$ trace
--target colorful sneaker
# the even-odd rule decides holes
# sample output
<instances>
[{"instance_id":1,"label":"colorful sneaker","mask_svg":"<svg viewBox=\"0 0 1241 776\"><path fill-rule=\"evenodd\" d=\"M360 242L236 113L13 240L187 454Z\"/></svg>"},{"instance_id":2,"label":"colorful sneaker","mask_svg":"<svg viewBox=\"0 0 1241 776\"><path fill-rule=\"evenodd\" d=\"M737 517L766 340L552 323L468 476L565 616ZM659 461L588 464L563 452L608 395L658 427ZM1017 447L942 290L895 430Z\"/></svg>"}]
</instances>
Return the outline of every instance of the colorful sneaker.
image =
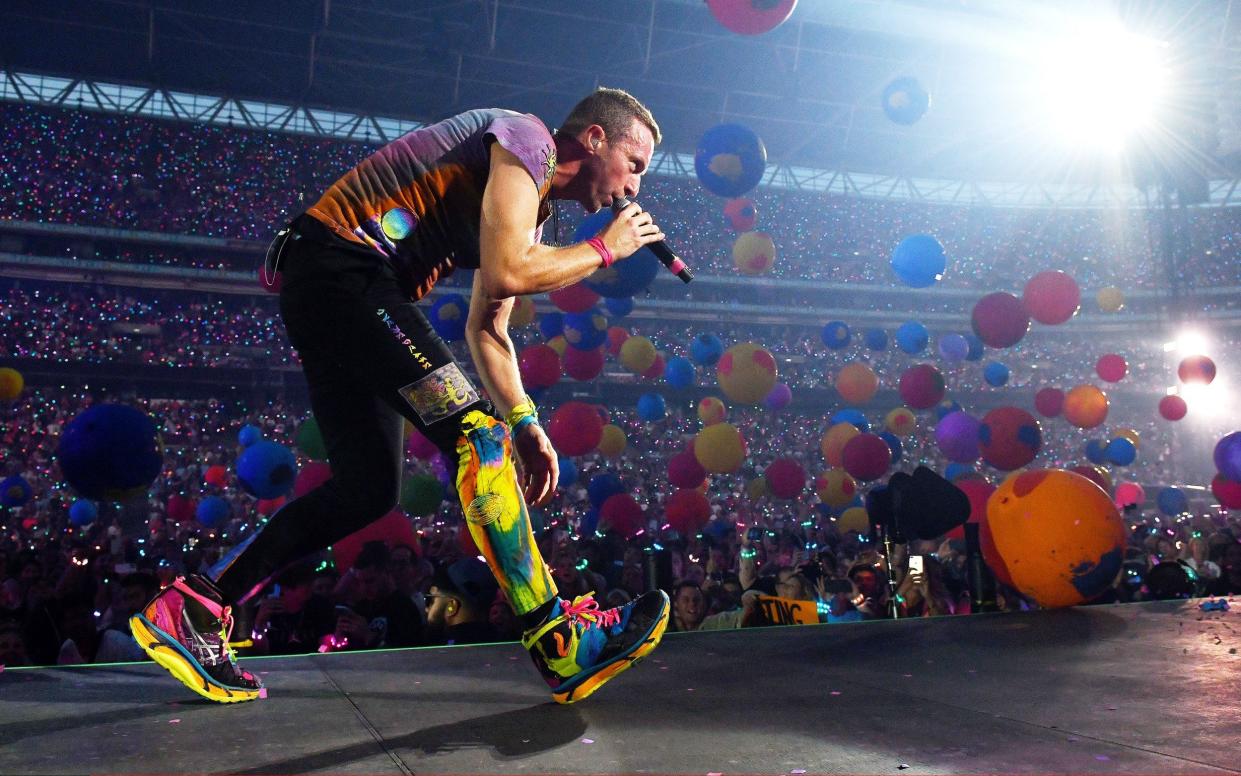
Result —
<instances>
[{"instance_id":1,"label":"colorful sneaker","mask_svg":"<svg viewBox=\"0 0 1241 776\"><path fill-rule=\"evenodd\" d=\"M575 702L588 696L610 679L628 668L652 651L659 642L667 625L670 609L668 595L658 589L644 594L625 606L601 611L591 592L571 602L559 599L545 623L525 633L522 642L552 690L554 701L564 704Z\"/></svg>"},{"instance_id":2,"label":"colorful sneaker","mask_svg":"<svg viewBox=\"0 0 1241 776\"><path fill-rule=\"evenodd\" d=\"M258 678L239 667L229 641L233 624L230 607L223 605L221 596L208 579L195 575L188 577L179 577L129 620L131 631L136 641L151 658L189 688L204 698L221 703L233 703L266 697L266 692Z\"/></svg>"}]
</instances>

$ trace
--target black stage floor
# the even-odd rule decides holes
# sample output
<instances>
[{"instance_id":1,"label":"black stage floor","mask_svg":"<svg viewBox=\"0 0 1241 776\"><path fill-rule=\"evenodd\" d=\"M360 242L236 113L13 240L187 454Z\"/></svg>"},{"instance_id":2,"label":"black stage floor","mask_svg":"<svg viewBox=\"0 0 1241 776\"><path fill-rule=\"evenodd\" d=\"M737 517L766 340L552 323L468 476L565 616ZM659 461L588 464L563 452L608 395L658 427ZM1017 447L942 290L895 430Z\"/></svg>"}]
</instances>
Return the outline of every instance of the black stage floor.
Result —
<instances>
[{"instance_id":1,"label":"black stage floor","mask_svg":"<svg viewBox=\"0 0 1241 776\"><path fill-rule=\"evenodd\" d=\"M152 664L7 670L0 677L0 774L23 773L542 773L812 774L817 773L1241 773L1241 665L1238 611L1202 613L1191 601L1013 614L670 635L648 659L578 705L556 706L518 644L249 660L248 667L265 675L270 699L231 707L200 701Z\"/></svg>"}]
</instances>

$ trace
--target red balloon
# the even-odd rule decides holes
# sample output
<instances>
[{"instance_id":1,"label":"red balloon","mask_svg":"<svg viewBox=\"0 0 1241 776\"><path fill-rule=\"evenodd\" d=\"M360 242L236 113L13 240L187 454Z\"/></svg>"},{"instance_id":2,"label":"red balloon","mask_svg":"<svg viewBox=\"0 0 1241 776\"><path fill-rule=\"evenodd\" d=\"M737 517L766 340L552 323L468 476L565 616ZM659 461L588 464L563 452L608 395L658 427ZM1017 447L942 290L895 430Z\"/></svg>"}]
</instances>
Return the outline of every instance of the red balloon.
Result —
<instances>
[{"instance_id":1,"label":"red balloon","mask_svg":"<svg viewBox=\"0 0 1241 776\"><path fill-rule=\"evenodd\" d=\"M418 551L420 547L411 519L398 509L394 509L376 521L339 541L331 547L337 571L343 573L352 567L364 544L369 541L383 541L390 548L398 544L405 544ZM460 531L468 536L468 531L463 524ZM480 554L475 547L470 557Z\"/></svg>"},{"instance_id":2,"label":"red balloon","mask_svg":"<svg viewBox=\"0 0 1241 776\"><path fill-rule=\"evenodd\" d=\"M683 536L693 536L709 521L711 510L707 497L696 489L680 489L672 494L665 503L665 518L672 528Z\"/></svg>"},{"instance_id":3,"label":"red balloon","mask_svg":"<svg viewBox=\"0 0 1241 776\"><path fill-rule=\"evenodd\" d=\"M600 523L609 528L628 538L635 536L644 526L643 511L633 496L627 493L619 493L611 496L604 501L600 509Z\"/></svg>"},{"instance_id":4,"label":"red balloon","mask_svg":"<svg viewBox=\"0 0 1241 776\"><path fill-rule=\"evenodd\" d=\"M523 383L526 388L540 389L552 386L560 379L562 369L560 355L547 344L534 344L523 349L519 357L519 369Z\"/></svg>"},{"instance_id":5,"label":"red balloon","mask_svg":"<svg viewBox=\"0 0 1241 776\"><path fill-rule=\"evenodd\" d=\"M602 437L604 422L600 414L594 405L571 401L560 406L553 413L547 427L547 432L554 446L562 455L573 456L583 455L596 449Z\"/></svg>"},{"instance_id":6,"label":"red balloon","mask_svg":"<svg viewBox=\"0 0 1241 776\"><path fill-rule=\"evenodd\" d=\"M747 198L730 199L724 206L724 213L729 222L732 229L739 232L746 232L753 231L757 222L757 209L754 201Z\"/></svg>"},{"instance_id":7,"label":"red balloon","mask_svg":"<svg viewBox=\"0 0 1241 776\"><path fill-rule=\"evenodd\" d=\"M641 377L645 379L651 380L662 379L666 368L666 361L663 353L657 353L653 363L647 370L641 373Z\"/></svg>"},{"instance_id":8,"label":"red balloon","mask_svg":"<svg viewBox=\"0 0 1241 776\"><path fill-rule=\"evenodd\" d=\"M268 274L265 270L265 266L260 265L258 272L258 277L259 285L267 292L273 294L279 294L282 288L283 278L282 272L278 271L273 274Z\"/></svg>"},{"instance_id":9,"label":"red balloon","mask_svg":"<svg viewBox=\"0 0 1241 776\"><path fill-rule=\"evenodd\" d=\"M293 495L295 499L303 496L331 478L332 472L329 464L321 461L311 461L300 469L294 484Z\"/></svg>"},{"instance_id":10,"label":"red balloon","mask_svg":"<svg viewBox=\"0 0 1241 776\"><path fill-rule=\"evenodd\" d=\"M606 346L609 354L613 357L618 357L624 341L630 337L630 333L622 327L618 326L610 326L607 332L608 341Z\"/></svg>"},{"instance_id":11,"label":"red balloon","mask_svg":"<svg viewBox=\"0 0 1241 776\"><path fill-rule=\"evenodd\" d=\"M1125 377L1127 373L1127 362L1123 357L1117 354L1109 353L1099 358L1096 364L1096 371L1099 377L1105 381L1114 383L1119 381Z\"/></svg>"},{"instance_id":12,"label":"red balloon","mask_svg":"<svg viewBox=\"0 0 1241 776\"><path fill-rule=\"evenodd\" d=\"M740 2L736 0L707 0L708 7L712 14L723 26L736 33L746 35L755 35L764 33L778 26L790 17L798 0L767 0L763 2Z\"/></svg>"},{"instance_id":13,"label":"red balloon","mask_svg":"<svg viewBox=\"0 0 1241 776\"><path fill-rule=\"evenodd\" d=\"M1045 417L1057 417L1062 413L1065 396L1063 391L1056 388L1049 387L1038 390L1035 397L1035 407L1038 412Z\"/></svg>"},{"instance_id":14,"label":"red balloon","mask_svg":"<svg viewBox=\"0 0 1241 776\"><path fill-rule=\"evenodd\" d=\"M857 480L866 482L877 479L886 473L891 463L892 453L886 442L879 436L868 433L860 433L850 439L844 446L842 453L842 468Z\"/></svg>"},{"instance_id":15,"label":"red balloon","mask_svg":"<svg viewBox=\"0 0 1241 776\"><path fill-rule=\"evenodd\" d=\"M708 473L691 450L671 457L668 462L668 478L670 483L679 488L698 488L705 480Z\"/></svg>"},{"instance_id":16,"label":"red balloon","mask_svg":"<svg viewBox=\"0 0 1241 776\"><path fill-rule=\"evenodd\" d=\"M1195 383L1210 384L1216 376L1216 365L1208 356L1196 355L1184 358L1178 367L1178 376L1183 383Z\"/></svg>"},{"instance_id":17,"label":"red balloon","mask_svg":"<svg viewBox=\"0 0 1241 776\"><path fill-rule=\"evenodd\" d=\"M942 375L933 365L921 364L909 368L902 374L899 380L898 390L903 402L910 407L916 409L927 409L939 403L944 398L945 384Z\"/></svg>"},{"instance_id":18,"label":"red balloon","mask_svg":"<svg viewBox=\"0 0 1241 776\"><path fill-rule=\"evenodd\" d=\"M1054 325L1063 323L1071 318L1079 310L1081 295L1080 289L1072 277L1060 270L1048 270L1037 274L1028 281L1023 292L1022 303L1025 309L1033 319L1045 324Z\"/></svg>"},{"instance_id":19,"label":"red balloon","mask_svg":"<svg viewBox=\"0 0 1241 776\"><path fill-rule=\"evenodd\" d=\"M988 346L995 348L1008 348L1020 341L1029 330L1030 319L1021 301L1011 294L1004 292L995 292L985 296L975 304L972 314L972 326L975 334Z\"/></svg>"},{"instance_id":20,"label":"red balloon","mask_svg":"<svg viewBox=\"0 0 1241 776\"><path fill-rule=\"evenodd\" d=\"M180 495L173 495L169 497L166 506L166 516L176 522L187 522L195 518L196 504L192 498Z\"/></svg>"},{"instance_id":21,"label":"red balloon","mask_svg":"<svg viewBox=\"0 0 1241 776\"><path fill-rule=\"evenodd\" d=\"M1114 496L1114 502L1117 507L1122 509L1127 506L1134 505L1140 506L1145 503L1146 495L1144 490L1141 485L1133 482L1122 482L1116 485Z\"/></svg>"},{"instance_id":22,"label":"red balloon","mask_svg":"<svg viewBox=\"0 0 1241 776\"><path fill-rule=\"evenodd\" d=\"M270 516L283 507L287 500L283 495L274 499L261 499L257 502L256 511L261 515L266 516Z\"/></svg>"},{"instance_id":23,"label":"red balloon","mask_svg":"<svg viewBox=\"0 0 1241 776\"><path fill-rule=\"evenodd\" d=\"M226 486L228 481L228 471L226 467L222 465L213 465L207 469L204 475L204 481L208 484L217 487L222 488Z\"/></svg>"},{"instance_id":24,"label":"red balloon","mask_svg":"<svg viewBox=\"0 0 1241 776\"><path fill-rule=\"evenodd\" d=\"M979 432L981 453L984 461L997 469L1009 471L1028 465L1042 448L1042 435L1039 423L1030 413L1017 407L1007 406L991 410L983 418Z\"/></svg>"},{"instance_id":25,"label":"red balloon","mask_svg":"<svg viewBox=\"0 0 1241 776\"><path fill-rule=\"evenodd\" d=\"M985 520L987 499L997 488L985 479L979 478L962 478L952 483L960 490L966 494L969 500L971 511L967 522L981 525ZM964 525L951 530L945 537L951 539L964 539Z\"/></svg>"},{"instance_id":26,"label":"red balloon","mask_svg":"<svg viewBox=\"0 0 1241 776\"><path fill-rule=\"evenodd\" d=\"M589 350L582 350L575 348L568 348L563 359L563 366L564 372L574 379L580 381L587 381L596 378L601 372L604 365L605 357L602 347Z\"/></svg>"},{"instance_id":27,"label":"red balloon","mask_svg":"<svg viewBox=\"0 0 1241 776\"><path fill-rule=\"evenodd\" d=\"M567 313L579 313L587 311L600 301L600 295L579 281L578 283L548 293L548 297L557 308Z\"/></svg>"},{"instance_id":28,"label":"red balloon","mask_svg":"<svg viewBox=\"0 0 1241 776\"><path fill-rule=\"evenodd\" d=\"M796 460L789 458L781 458L774 461L765 469L764 474L770 494L777 498L784 499L792 499L801 494L805 487L806 481L806 473L803 467Z\"/></svg>"},{"instance_id":29,"label":"red balloon","mask_svg":"<svg viewBox=\"0 0 1241 776\"><path fill-rule=\"evenodd\" d=\"M1211 490L1221 505L1229 509L1241 509L1241 483L1229 479L1218 473L1213 479L1211 485Z\"/></svg>"},{"instance_id":30,"label":"red balloon","mask_svg":"<svg viewBox=\"0 0 1241 776\"><path fill-rule=\"evenodd\" d=\"M1112 484L1106 472L1097 466L1089 464L1085 464L1072 467L1068 470L1078 474L1097 484L1100 488L1106 492L1111 490Z\"/></svg>"},{"instance_id":31,"label":"red balloon","mask_svg":"<svg viewBox=\"0 0 1241 776\"><path fill-rule=\"evenodd\" d=\"M1159 402L1158 407L1160 415L1167 420L1172 421L1178 421L1186 416L1188 407L1186 401L1181 397L1177 395L1166 395Z\"/></svg>"}]
</instances>

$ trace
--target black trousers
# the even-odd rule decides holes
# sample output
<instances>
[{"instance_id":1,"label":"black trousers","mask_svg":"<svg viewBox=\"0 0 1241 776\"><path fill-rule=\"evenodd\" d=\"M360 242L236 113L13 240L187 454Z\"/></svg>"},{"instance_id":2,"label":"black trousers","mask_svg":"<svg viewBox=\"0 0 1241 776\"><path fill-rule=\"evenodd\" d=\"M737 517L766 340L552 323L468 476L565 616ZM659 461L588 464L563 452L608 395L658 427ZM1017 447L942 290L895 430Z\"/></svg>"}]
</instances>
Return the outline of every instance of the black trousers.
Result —
<instances>
[{"instance_id":1,"label":"black trousers","mask_svg":"<svg viewBox=\"0 0 1241 776\"><path fill-rule=\"evenodd\" d=\"M338 237L312 217L304 215L295 220L278 264L283 276L279 307L291 342L301 358L313 412L321 429L333 475L326 483L284 506L268 523L222 559L210 573L229 602L242 602L257 592L280 570L368 525L390 511L398 503L404 461L403 421L408 419L454 461L461 417L476 408L494 416L494 410L454 361L450 351L406 293L388 264L377 253Z\"/></svg>"}]
</instances>

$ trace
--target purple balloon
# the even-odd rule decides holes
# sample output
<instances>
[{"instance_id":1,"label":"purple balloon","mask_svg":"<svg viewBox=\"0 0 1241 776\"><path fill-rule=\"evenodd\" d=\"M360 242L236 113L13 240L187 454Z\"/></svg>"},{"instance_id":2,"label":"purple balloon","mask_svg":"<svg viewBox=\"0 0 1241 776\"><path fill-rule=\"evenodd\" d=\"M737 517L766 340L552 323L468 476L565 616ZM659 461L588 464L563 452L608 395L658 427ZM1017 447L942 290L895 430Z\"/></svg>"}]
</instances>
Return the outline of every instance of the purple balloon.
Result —
<instances>
[{"instance_id":1,"label":"purple balloon","mask_svg":"<svg viewBox=\"0 0 1241 776\"><path fill-rule=\"evenodd\" d=\"M940 338L938 342L938 349L941 356L950 363L957 363L966 359L969 354L969 342L965 337L959 334L949 334Z\"/></svg>"},{"instance_id":2,"label":"purple balloon","mask_svg":"<svg viewBox=\"0 0 1241 776\"><path fill-rule=\"evenodd\" d=\"M777 383L764 399L764 404L768 409L775 410L780 410L786 407L791 401L791 391L788 385L784 383Z\"/></svg>"},{"instance_id":3,"label":"purple balloon","mask_svg":"<svg viewBox=\"0 0 1241 776\"><path fill-rule=\"evenodd\" d=\"M979 456L979 441L980 421L966 412L958 411L948 414L940 420L935 430L936 441L940 449L951 461L965 464L974 462Z\"/></svg>"},{"instance_id":4,"label":"purple balloon","mask_svg":"<svg viewBox=\"0 0 1241 776\"><path fill-rule=\"evenodd\" d=\"M1215 465L1219 473L1229 480L1241 481L1241 431L1235 431L1221 438L1215 447L1213 456Z\"/></svg>"}]
</instances>

